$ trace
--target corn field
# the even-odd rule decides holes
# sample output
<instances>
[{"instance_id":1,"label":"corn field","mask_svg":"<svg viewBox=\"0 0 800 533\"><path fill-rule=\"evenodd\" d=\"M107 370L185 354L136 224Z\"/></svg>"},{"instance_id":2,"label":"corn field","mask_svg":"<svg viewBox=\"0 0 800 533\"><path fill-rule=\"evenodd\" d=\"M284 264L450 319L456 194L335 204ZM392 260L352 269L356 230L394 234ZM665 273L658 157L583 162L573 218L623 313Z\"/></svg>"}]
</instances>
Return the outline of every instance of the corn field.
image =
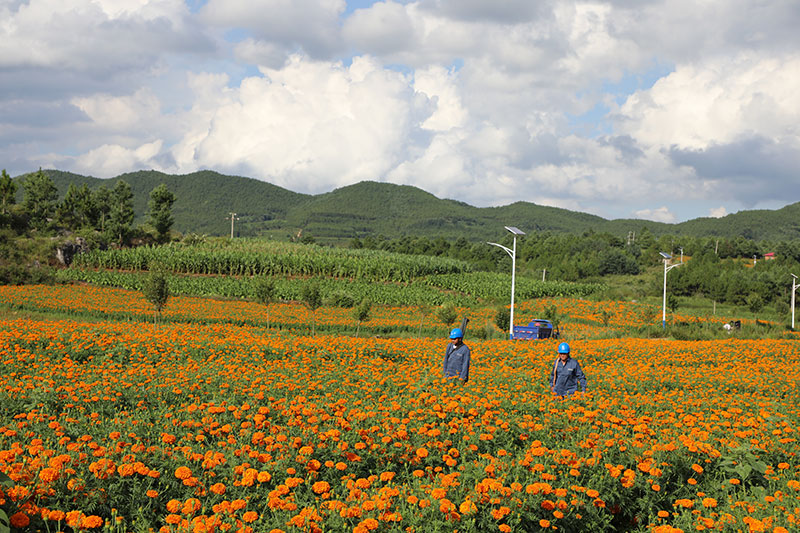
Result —
<instances>
[{"instance_id":1,"label":"corn field","mask_svg":"<svg viewBox=\"0 0 800 533\"><path fill-rule=\"evenodd\" d=\"M214 241L206 243L187 245L176 243L165 246L102 250L97 250L76 256L74 265L81 267L135 271L146 270L154 262L173 273L242 276L266 275L281 276L317 276L377 281L408 282L424 276L440 274L459 274L471 271L470 264L459 260L426 256L415 256L372 250L350 250L263 240L240 239L235 241Z\"/></svg>"}]
</instances>

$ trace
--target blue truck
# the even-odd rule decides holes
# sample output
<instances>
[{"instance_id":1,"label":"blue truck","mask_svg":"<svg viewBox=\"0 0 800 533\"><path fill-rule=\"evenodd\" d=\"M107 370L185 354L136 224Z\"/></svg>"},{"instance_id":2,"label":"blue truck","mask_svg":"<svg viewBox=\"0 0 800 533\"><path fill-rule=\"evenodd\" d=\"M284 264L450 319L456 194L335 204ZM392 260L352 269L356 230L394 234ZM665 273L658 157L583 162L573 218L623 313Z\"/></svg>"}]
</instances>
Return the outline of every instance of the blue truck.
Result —
<instances>
[{"instance_id":1,"label":"blue truck","mask_svg":"<svg viewBox=\"0 0 800 533\"><path fill-rule=\"evenodd\" d=\"M514 326L512 339L531 340L554 338L558 338L558 331L549 320L541 319L535 319L526 326Z\"/></svg>"}]
</instances>

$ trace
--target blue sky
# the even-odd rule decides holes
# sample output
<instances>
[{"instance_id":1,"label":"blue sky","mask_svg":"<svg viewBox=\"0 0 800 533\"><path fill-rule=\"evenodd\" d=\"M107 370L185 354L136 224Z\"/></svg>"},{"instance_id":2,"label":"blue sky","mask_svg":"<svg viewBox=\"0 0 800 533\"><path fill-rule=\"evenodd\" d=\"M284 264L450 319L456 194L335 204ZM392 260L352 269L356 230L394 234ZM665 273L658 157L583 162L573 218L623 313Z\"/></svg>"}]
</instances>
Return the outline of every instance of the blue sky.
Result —
<instances>
[{"instance_id":1,"label":"blue sky","mask_svg":"<svg viewBox=\"0 0 800 533\"><path fill-rule=\"evenodd\" d=\"M625 1L427 0L392 2L328 0L0 0L0 165L14 176L43 166L105 178L144 168L183 174L203 168L260 179L298 192L320 193L367 179L413 185L444 198L454 198L478 206L502 205L521 200L596 214L608 218L638 218L673 222L758 208L776 208L800 200L800 39L797 35L800 11L794 2L763 0L693 2L686 0Z\"/></svg>"}]
</instances>

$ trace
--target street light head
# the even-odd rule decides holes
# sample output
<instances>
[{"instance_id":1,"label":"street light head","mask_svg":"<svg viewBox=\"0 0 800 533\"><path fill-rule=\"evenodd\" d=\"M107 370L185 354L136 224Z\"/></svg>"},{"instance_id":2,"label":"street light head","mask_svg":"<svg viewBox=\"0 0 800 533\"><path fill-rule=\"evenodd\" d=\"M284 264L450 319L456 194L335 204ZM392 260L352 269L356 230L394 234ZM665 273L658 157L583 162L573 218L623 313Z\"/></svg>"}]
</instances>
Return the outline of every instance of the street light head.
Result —
<instances>
[{"instance_id":1,"label":"street light head","mask_svg":"<svg viewBox=\"0 0 800 533\"><path fill-rule=\"evenodd\" d=\"M513 234L518 235L525 235L525 233L519 229L513 226L505 226L505 230L506 229Z\"/></svg>"},{"instance_id":2,"label":"street light head","mask_svg":"<svg viewBox=\"0 0 800 533\"><path fill-rule=\"evenodd\" d=\"M669 254L665 252L659 252L659 253L663 258L668 260L672 258L673 257Z\"/></svg>"},{"instance_id":3,"label":"street light head","mask_svg":"<svg viewBox=\"0 0 800 533\"><path fill-rule=\"evenodd\" d=\"M791 273L790 274L791 276L796 279L799 277Z\"/></svg>"}]
</instances>

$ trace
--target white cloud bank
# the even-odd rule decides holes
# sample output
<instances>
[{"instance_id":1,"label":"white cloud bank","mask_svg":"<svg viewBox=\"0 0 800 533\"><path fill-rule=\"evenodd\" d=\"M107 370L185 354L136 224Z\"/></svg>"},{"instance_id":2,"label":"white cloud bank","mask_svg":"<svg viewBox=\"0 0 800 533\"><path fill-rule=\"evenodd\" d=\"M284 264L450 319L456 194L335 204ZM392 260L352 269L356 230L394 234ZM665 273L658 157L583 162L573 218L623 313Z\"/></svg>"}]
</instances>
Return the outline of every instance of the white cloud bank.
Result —
<instances>
[{"instance_id":1,"label":"white cloud bank","mask_svg":"<svg viewBox=\"0 0 800 533\"><path fill-rule=\"evenodd\" d=\"M778 206L800 198L800 98L799 12L786 2L668 2L502 2L432 0L379 2L346 15L345 0L209 0L195 15L179 0L144 1L33 0L0 3L0 157L23 172L51 161L63 168L104 177L143 167L185 173L203 167L260 178L300 192L321 192L363 180L383 180L415 185L442 197L456 198L477 205L497 205L522 200L591 212L611 218L634 216L668 222L756 206Z\"/></svg>"}]
</instances>

